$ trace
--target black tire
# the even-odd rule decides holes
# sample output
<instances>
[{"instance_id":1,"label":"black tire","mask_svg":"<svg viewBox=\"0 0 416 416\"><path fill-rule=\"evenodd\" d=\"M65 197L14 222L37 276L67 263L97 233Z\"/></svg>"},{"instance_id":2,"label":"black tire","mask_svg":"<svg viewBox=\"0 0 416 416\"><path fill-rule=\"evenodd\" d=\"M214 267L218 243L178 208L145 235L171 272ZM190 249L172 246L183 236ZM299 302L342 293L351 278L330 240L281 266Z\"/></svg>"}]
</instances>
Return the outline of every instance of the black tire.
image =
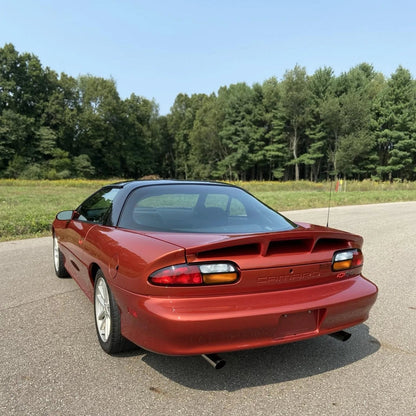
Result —
<instances>
[{"instance_id":1,"label":"black tire","mask_svg":"<svg viewBox=\"0 0 416 416\"><path fill-rule=\"evenodd\" d=\"M56 276L60 278L69 278L70 276L64 266L64 257L62 253L59 248L59 244L57 239L55 235L53 235L53 252L54 268Z\"/></svg>"},{"instance_id":2,"label":"black tire","mask_svg":"<svg viewBox=\"0 0 416 416\"><path fill-rule=\"evenodd\" d=\"M121 329L120 312L118 306L101 270L98 270L95 280L94 287L94 317L98 340L103 350L109 354L113 354L125 351L132 348L132 344L125 338L121 334Z\"/></svg>"}]
</instances>

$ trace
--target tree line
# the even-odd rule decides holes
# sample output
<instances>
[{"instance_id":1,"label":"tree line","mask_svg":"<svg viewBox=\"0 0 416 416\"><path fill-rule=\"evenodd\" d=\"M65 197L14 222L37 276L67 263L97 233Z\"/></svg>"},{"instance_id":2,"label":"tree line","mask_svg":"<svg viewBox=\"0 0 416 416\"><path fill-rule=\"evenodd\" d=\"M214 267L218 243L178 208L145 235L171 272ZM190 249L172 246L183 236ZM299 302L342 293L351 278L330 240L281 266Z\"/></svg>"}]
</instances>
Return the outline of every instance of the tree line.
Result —
<instances>
[{"instance_id":1,"label":"tree line","mask_svg":"<svg viewBox=\"0 0 416 416\"><path fill-rule=\"evenodd\" d=\"M218 93L186 95L179 92L168 115L160 115L156 102L134 94L124 100L120 98L114 80L88 75L75 78L43 66L35 54L19 53L12 44L6 44L0 51L0 177L51 179L75 177L113 177L136 178L151 175L167 178L237 180L325 180L334 175L345 178L387 180L416 180L416 82L409 71L401 66L387 79L369 64L363 63L338 76L328 67L319 68L311 76L299 64L285 73L280 81L275 76L249 87L245 82L219 88Z\"/></svg>"}]
</instances>

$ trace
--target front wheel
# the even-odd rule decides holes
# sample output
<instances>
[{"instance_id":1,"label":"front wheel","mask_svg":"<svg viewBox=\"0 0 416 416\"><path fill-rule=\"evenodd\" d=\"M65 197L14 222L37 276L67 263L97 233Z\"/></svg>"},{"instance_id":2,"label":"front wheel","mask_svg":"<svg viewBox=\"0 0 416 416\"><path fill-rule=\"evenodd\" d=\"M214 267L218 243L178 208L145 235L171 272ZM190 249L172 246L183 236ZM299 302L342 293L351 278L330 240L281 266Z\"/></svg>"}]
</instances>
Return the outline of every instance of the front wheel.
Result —
<instances>
[{"instance_id":1,"label":"front wheel","mask_svg":"<svg viewBox=\"0 0 416 416\"><path fill-rule=\"evenodd\" d=\"M99 342L104 351L110 354L121 352L127 349L131 345L128 340L121 335L120 312L110 289L101 270L99 270L96 276L94 288L94 311L96 328Z\"/></svg>"}]
</instances>

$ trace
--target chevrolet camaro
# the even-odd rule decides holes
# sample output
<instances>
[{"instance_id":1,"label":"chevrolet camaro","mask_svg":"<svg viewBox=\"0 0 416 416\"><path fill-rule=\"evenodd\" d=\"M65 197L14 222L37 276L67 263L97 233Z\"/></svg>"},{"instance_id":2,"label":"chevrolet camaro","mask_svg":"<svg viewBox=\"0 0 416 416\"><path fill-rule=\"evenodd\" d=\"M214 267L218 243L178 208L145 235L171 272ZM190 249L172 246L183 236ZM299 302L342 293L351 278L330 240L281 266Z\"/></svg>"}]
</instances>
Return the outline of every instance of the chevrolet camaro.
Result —
<instances>
[{"instance_id":1,"label":"chevrolet camaro","mask_svg":"<svg viewBox=\"0 0 416 416\"><path fill-rule=\"evenodd\" d=\"M94 304L94 318L99 344L109 354L120 352L133 343L147 350L168 355L201 355L218 365L216 353L276 345L328 334L345 339L349 336L344 330L366 320L377 296L377 287L363 276L362 236L321 226L293 222L273 210L239 187L221 183L189 181L159 180L155 181L131 181L105 186L88 198L77 209L58 213L52 225L54 269L58 277L71 276Z\"/></svg>"}]
</instances>

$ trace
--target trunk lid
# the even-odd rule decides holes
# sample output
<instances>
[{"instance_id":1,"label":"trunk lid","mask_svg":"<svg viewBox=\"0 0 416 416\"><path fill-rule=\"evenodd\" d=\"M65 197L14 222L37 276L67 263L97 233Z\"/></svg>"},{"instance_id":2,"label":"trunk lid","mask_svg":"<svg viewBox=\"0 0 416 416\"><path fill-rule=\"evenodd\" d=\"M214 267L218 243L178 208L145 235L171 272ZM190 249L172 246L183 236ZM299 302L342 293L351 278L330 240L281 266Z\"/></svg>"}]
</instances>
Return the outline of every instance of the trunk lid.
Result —
<instances>
[{"instance_id":1,"label":"trunk lid","mask_svg":"<svg viewBox=\"0 0 416 416\"><path fill-rule=\"evenodd\" d=\"M362 270L354 269L348 273L332 272L332 258L335 251L345 249L362 247L363 240L360 236L329 228L309 224L299 223L297 228L293 230L258 234L241 235L158 233L158 238L184 248L187 263L198 263L222 261L232 261L238 266L240 273L240 280L235 284L204 288L207 292L220 293L246 293L260 291L267 291L288 289L326 283L357 274Z\"/></svg>"}]
</instances>

